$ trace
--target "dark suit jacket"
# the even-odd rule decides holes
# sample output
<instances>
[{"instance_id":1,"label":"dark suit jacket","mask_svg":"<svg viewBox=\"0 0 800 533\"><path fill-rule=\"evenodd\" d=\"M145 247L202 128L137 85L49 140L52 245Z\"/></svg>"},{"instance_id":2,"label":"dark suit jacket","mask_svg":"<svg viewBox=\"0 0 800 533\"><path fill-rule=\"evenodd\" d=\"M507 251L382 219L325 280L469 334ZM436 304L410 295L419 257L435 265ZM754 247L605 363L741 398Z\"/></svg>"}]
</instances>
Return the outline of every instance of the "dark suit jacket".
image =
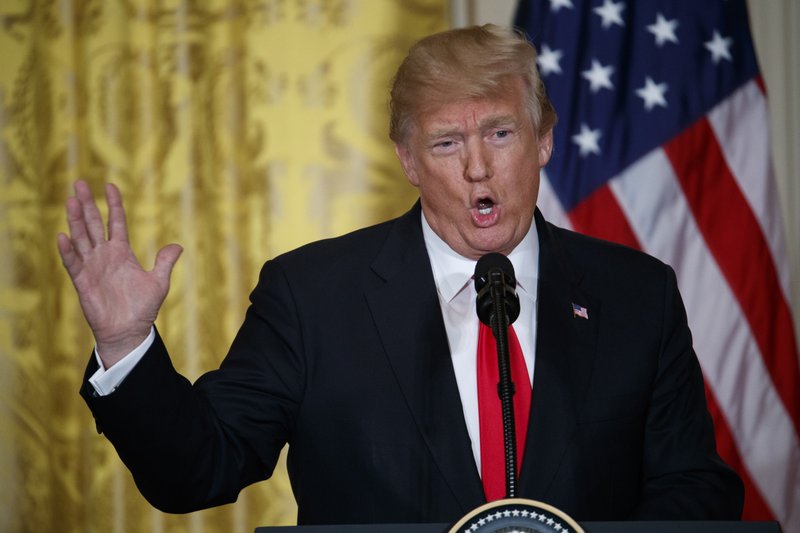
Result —
<instances>
[{"instance_id":1,"label":"dark suit jacket","mask_svg":"<svg viewBox=\"0 0 800 533\"><path fill-rule=\"evenodd\" d=\"M102 430L112 442L148 501L165 512L185 512L234 500L242 487L270 476L283 446L289 442L288 469L299 508L298 523L451 522L485 501L474 462L429 261L422 238L419 204L400 218L338 238L311 244L265 263L243 325L220 369L206 374L193 386L173 369L160 337L120 387L108 397L97 397L87 382L81 391ZM553 504L579 520L670 519L737 519L742 507L742 484L716 454L711 420L705 406L703 382L672 269L639 252L565 231L546 223L537 210L535 220L540 242L537 347L530 423L519 482L520 496ZM588 308L589 320L573 317L572 302Z\"/></svg>"}]
</instances>

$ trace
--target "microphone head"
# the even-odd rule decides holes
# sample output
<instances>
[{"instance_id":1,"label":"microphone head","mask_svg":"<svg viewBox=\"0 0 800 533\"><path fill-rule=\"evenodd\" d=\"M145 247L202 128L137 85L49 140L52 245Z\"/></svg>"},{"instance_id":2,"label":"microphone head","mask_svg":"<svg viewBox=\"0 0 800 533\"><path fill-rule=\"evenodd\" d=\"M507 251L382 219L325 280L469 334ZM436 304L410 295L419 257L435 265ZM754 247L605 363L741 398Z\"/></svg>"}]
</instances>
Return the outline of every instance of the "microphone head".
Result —
<instances>
[{"instance_id":1,"label":"microphone head","mask_svg":"<svg viewBox=\"0 0 800 533\"><path fill-rule=\"evenodd\" d=\"M514 274L514 267L508 257L500 253L494 252L483 255L477 262L475 267L474 278L476 291L479 292L489 281L488 275L491 270L500 270L505 277L508 284L513 288L516 286Z\"/></svg>"},{"instance_id":2,"label":"microphone head","mask_svg":"<svg viewBox=\"0 0 800 533\"><path fill-rule=\"evenodd\" d=\"M496 308L494 302L495 298L500 298L504 308L507 322L506 326L511 324L519 316L520 308L519 299L515 291L516 283L512 262L504 255L499 253L490 253L481 257L476 264L474 278L475 288L478 295L476 301L476 308L479 319L491 327Z\"/></svg>"}]
</instances>

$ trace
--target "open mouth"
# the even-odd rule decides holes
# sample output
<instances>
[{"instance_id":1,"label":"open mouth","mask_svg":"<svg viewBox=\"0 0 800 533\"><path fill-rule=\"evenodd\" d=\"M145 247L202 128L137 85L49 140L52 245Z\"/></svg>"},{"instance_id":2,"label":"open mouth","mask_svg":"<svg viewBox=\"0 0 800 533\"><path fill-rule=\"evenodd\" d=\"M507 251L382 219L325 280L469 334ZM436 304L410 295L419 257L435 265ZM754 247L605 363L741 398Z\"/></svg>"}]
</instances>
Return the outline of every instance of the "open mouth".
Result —
<instances>
[{"instance_id":1,"label":"open mouth","mask_svg":"<svg viewBox=\"0 0 800 533\"><path fill-rule=\"evenodd\" d=\"M494 203L491 199L487 198L483 198L477 201L477 208L478 212L482 215L486 215L491 214L494 207Z\"/></svg>"}]
</instances>

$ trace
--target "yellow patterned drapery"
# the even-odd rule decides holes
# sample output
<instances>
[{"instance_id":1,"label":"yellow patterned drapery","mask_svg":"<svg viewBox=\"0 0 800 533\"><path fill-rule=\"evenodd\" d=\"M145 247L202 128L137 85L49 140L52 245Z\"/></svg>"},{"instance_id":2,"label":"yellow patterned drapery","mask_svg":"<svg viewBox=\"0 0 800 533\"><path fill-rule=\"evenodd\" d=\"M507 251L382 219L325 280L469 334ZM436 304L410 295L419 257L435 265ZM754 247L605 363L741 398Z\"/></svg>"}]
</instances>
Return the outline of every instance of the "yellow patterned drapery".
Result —
<instances>
[{"instance_id":1,"label":"yellow patterned drapery","mask_svg":"<svg viewBox=\"0 0 800 533\"><path fill-rule=\"evenodd\" d=\"M301 244L388 218L407 209L416 193L403 179L386 133L386 92L390 76L413 40L446 27L447 0L3 0L0 4L0 531L251 531L257 525L294 523L295 509L285 471L244 491L236 504L184 516L166 515L152 509L141 497L110 444L95 432L93 420L77 393L92 342L72 288L58 258L54 235L65 229L64 202L75 178L87 178L97 194L105 180L119 184L125 198L133 245L144 265L151 265L157 248L168 242L180 242L186 249L174 272L172 289L158 322L179 369L191 379L218 364L244 316L248 295L264 259Z\"/></svg>"}]
</instances>

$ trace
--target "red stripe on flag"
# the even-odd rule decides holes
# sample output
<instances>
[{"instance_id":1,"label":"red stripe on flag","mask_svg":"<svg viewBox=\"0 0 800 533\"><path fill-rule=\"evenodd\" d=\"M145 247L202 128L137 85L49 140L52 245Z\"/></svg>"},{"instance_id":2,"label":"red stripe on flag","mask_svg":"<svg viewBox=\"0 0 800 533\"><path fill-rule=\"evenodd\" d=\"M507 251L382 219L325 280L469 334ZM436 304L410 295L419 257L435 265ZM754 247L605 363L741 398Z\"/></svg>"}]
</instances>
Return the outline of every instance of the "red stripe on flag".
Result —
<instances>
[{"instance_id":1,"label":"red stripe on flag","mask_svg":"<svg viewBox=\"0 0 800 533\"><path fill-rule=\"evenodd\" d=\"M641 246L631 227L629 221L608 185L604 185L593 192L571 210L568 215L576 231L602 239L629 246L641 250Z\"/></svg>"},{"instance_id":2,"label":"red stripe on flag","mask_svg":"<svg viewBox=\"0 0 800 533\"><path fill-rule=\"evenodd\" d=\"M777 520L773 512L769 507L760 491L754 483L746 465L742 459L730 428L719 406L713 393L706 382L706 397L709 411L713 419L718 453L728 466L734 469L742 480L745 489L742 519L750 521L773 521Z\"/></svg>"},{"instance_id":3,"label":"red stripe on flag","mask_svg":"<svg viewBox=\"0 0 800 533\"><path fill-rule=\"evenodd\" d=\"M767 88L763 78L760 74L755 78L756 85L757 84L761 91L766 97L767 94Z\"/></svg>"},{"instance_id":4,"label":"red stripe on flag","mask_svg":"<svg viewBox=\"0 0 800 533\"><path fill-rule=\"evenodd\" d=\"M749 324L773 383L793 424L796 433L800 438L800 373L798 369L798 353L790 310L782 292L772 255L758 223L729 169L708 121L704 117L667 143L664 148L707 245L736 297Z\"/></svg>"}]
</instances>

